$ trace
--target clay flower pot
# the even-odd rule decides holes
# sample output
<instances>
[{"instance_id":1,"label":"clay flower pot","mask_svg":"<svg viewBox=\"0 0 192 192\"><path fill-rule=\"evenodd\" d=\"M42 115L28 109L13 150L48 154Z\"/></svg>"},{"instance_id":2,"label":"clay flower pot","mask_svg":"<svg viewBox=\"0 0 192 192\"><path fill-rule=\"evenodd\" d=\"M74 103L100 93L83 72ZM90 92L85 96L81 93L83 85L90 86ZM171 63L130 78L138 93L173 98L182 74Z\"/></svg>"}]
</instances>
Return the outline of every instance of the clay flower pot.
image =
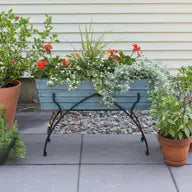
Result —
<instances>
[{"instance_id":1,"label":"clay flower pot","mask_svg":"<svg viewBox=\"0 0 192 192\"><path fill-rule=\"evenodd\" d=\"M9 126L11 128L14 123L14 121L16 109L17 104L20 91L21 83L20 81L12 81L13 85L12 87L4 88L0 88L0 103L5 105L6 109L6 119Z\"/></svg>"},{"instance_id":2,"label":"clay flower pot","mask_svg":"<svg viewBox=\"0 0 192 192\"><path fill-rule=\"evenodd\" d=\"M186 162L187 156L188 158L189 149L191 142L191 138L187 138L182 140L173 140L162 137L160 134L158 134L158 138L161 148L163 154L164 160L167 165L176 166L181 166L185 164Z\"/></svg>"}]
</instances>

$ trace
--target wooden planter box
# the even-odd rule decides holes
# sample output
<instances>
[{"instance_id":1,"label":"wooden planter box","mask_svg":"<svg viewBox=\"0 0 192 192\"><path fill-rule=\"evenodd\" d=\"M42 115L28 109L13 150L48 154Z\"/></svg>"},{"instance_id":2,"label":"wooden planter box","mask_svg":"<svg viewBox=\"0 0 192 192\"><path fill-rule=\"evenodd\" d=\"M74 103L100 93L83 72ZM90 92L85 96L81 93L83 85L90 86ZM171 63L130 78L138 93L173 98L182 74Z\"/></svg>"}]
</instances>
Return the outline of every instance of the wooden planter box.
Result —
<instances>
[{"instance_id":1,"label":"wooden planter box","mask_svg":"<svg viewBox=\"0 0 192 192\"><path fill-rule=\"evenodd\" d=\"M47 86L47 79L36 79L36 83L38 91L39 100L41 109L46 110L54 109L58 109L57 105L53 102L52 98L52 94L55 93L56 97L56 100L60 105L63 110L67 110L71 108L74 104L78 102L84 98L93 94L96 93L91 81L85 81L80 84L79 88L73 91L68 91L68 86L64 84L63 85L59 85L52 87ZM148 81L146 80L135 80L132 84L130 89L125 93L116 96L116 102L121 106L126 109L130 109L135 101L137 100L137 95L139 92L140 96L140 100L138 104L136 105L135 109L139 109L143 110L148 108L150 104L148 92L149 87L148 85ZM117 109L119 108L114 105L109 108L102 104L101 99L101 98L97 96L93 96L93 97L89 99L77 106L74 110L107 110L105 109L114 110L119 110Z\"/></svg>"}]
</instances>

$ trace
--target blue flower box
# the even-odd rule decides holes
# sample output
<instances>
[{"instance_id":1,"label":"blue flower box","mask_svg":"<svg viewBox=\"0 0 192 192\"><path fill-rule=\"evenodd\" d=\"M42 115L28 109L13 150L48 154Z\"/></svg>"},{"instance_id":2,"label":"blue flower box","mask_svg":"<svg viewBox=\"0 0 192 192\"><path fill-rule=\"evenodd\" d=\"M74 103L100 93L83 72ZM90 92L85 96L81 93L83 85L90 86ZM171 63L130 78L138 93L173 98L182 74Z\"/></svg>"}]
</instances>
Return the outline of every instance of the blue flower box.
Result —
<instances>
[{"instance_id":1,"label":"blue flower box","mask_svg":"<svg viewBox=\"0 0 192 192\"><path fill-rule=\"evenodd\" d=\"M54 110L58 109L57 105L54 103L52 97L52 96L54 92L56 96L56 100L60 105L63 110L67 110L71 108L74 104L78 102L84 98L93 94L96 93L91 81L85 81L81 83L78 89L72 91L68 91L68 86L64 84L51 87L47 86L47 79L36 79L36 83L38 92L39 100L41 109L46 110ZM144 79L146 80L135 80L132 84L130 88L127 92L120 94L116 97L116 101L119 105L125 109L130 109L135 101L137 100L137 95L139 92L140 96L140 100L135 107L135 109L139 109L143 110L147 109L150 105L149 94L148 92L149 88L148 80ZM101 102L101 98L96 95L85 101L76 107L75 108L74 110L108 110L106 109L113 110L119 110L119 108L118 107L114 105L109 108L106 106Z\"/></svg>"}]
</instances>

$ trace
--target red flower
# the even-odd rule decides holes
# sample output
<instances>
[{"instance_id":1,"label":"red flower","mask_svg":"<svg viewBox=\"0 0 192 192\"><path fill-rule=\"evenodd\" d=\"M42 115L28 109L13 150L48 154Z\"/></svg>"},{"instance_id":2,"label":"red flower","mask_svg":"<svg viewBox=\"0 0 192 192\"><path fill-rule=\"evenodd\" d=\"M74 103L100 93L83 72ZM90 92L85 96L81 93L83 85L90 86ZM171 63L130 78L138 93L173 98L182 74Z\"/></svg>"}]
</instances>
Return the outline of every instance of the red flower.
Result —
<instances>
[{"instance_id":1,"label":"red flower","mask_svg":"<svg viewBox=\"0 0 192 192\"><path fill-rule=\"evenodd\" d=\"M38 67L43 70L46 65L48 65L48 62L44 60L40 60L39 62L38 60L37 67Z\"/></svg>"},{"instance_id":2,"label":"red flower","mask_svg":"<svg viewBox=\"0 0 192 192\"><path fill-rule=\"evenodd\" d=\"M45 52L46 50L49 54L51 51L51 49L53 49L53 46L51 44L48 44L44 45Z\"/></svg>"},{"instance_id":3,"label":"red flower","mask_svg":"<svg viewBox=\"0 0 192 192\"><path fill-rule=\"evenodd\" d=\"M133 51L140 51L141 49L141 48L138 44L134 44L132 45L133 47Z\"/></svg>"},{"instance_id":4,"label":"red flower","mask_svg":"<svg viewBox=\"0 0 192 192\"><path fill-rule=\"evenodd\" d=\"M68 60L67 62L66 58L63 58L62 60L62 64L67 67L68 65Z\"/></svg>"},{"instance_id":5,"label":"red flower","mask_svg":"<svg viewBox=\"0 0 192 192\"><path fill-rule=\"evenodd\" d=\"M118 53L118 50L108 50L108 52L112 55L114 55L114 53Z\"/></svg>"},{"instance_id":6,"label":"red flower","mask_svg":"<svg viewBox=\"0 0 192 192\"><path fill-rule=\"evenodd\" d=\"M15 60L14 59L9 61L11 62L9 63L13 63L11 64L15 63Z\"/></svg>"},{"instance_id":7,"label":"red flower","mask_svg":"<svg viewBox=\"0 0 192 192\"><path fill-rule=\"evenodd\" d=\"M19 16L14 16L15 21L16 20L20 18Z\"/></svg>"}]
</instances>

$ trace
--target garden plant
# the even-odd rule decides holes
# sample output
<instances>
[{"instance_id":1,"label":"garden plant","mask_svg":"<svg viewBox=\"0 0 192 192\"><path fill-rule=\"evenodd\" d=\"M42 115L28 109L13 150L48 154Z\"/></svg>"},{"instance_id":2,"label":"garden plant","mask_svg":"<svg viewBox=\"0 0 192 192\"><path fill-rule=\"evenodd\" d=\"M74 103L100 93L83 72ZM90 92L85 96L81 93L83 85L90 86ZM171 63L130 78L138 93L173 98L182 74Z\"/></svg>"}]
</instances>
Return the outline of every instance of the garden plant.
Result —
<instances>
[{"instance_id":1,"label":"garden plant","mask_svg":"<svg viewBox=\"0 0 192 192\"><path fill-rule=\"evenodd\" d=\"M5 106L1 104L0 107L0 164L4 164L7 159L10 152L12 152L13 156L16 158L25 158L26 150L23 140L17 129L17 124L15 123L12 128L9 127L6 121L5 116L5 110L6 110Z\"/></svg>"}]
</instances>

